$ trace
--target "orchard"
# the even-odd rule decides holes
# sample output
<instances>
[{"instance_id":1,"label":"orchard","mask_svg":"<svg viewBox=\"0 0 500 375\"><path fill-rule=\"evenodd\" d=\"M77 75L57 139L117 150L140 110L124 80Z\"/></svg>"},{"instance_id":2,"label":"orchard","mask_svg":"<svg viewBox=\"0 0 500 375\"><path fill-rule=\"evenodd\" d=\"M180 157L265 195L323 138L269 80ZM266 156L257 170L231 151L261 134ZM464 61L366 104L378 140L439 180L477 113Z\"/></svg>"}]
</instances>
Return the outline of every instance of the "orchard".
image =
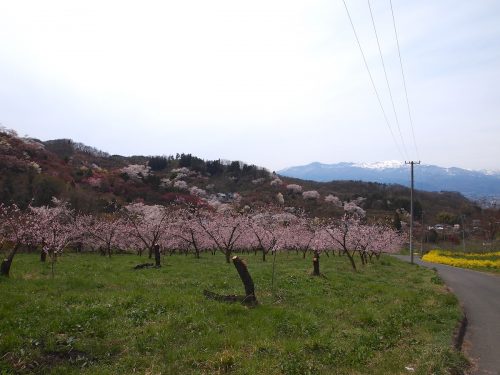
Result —
<instances>
[{"instance_id":1,"label":"orchard","mask_svg":"<svg viewBox=\"0 0 500 375\"><path fill-rule=\"evenodd\" d=\"M256 212L239 212L233 209L220 210L174 205L169 207L139 203L130 204L112 213L94 215L77 213L66 203L53 199L52 206L30 207L22 211L16 206L0 205L1 244L7 249L7 257L2 261L1 274L8 277L16 254L20 248L40 251L40 260L45 261L47 255L53 265L66 249L72 248L78 251L98 252L109 257L121 253L135 253L141 256L145 250L150 258L155 257L155 267L161 267L161 256L178 252L191 253L198 258L203 254L223 253L227 264L231 262L232 254L261 254L262 261L267 261L267 254L279 252L302 252L304 259L309 252L319 258L319 254L345 256L354 270L379 258L382 253L394 253L400 250L405 240L405 236L385 225L364 223L356 216L345 216L339 219L323 220L282 212L274 207Z\"/></svg>"},{"instance_id":2,"label":"orchard","mask_svg":"<svg viewBox=\"0 0 500 375\"><path fill-rule=\"evenodd\" d=\"M0 290L0 373L112 374L116 373L243 374L401 374L409 367L419 374L446 373L450 368L465 367L465 360L450 345L450 337L461 314L457 301L438 284L432 271L416 268L383 254L398 252L406 240L404 235L381 223L369 223L355 214L326 219L311 218L300 212L292 214L274 206L252 210L180 204L168 206L133 203L98 214L80 213L64 202L54 199L49 206L20 208L13 205L0 205L1 248L6 255L1 265Z\"/></svg>"}]
</instances>

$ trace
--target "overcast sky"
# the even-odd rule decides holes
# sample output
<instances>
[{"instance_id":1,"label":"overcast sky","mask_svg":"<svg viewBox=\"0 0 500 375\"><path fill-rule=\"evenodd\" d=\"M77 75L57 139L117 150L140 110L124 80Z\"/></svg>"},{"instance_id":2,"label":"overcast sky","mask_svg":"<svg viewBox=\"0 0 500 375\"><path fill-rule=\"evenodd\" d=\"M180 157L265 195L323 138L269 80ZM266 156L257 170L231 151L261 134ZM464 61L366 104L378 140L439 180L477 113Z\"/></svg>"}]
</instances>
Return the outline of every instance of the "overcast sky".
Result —
<instances>
[{"instance_id":1,"label":"overcast sky","mask_svg":"<svg viewBox=\"0 0 500 375\"><path fill-rule=\"evenodd\" d=\"M397 144L391 135L375 95L342 0L218 0L108 1L0 0L0 122L4 126L40 139L70 138L114 154L160 154L191 153L203 158L241 160L274 169L317 161L328 163L344 161L367 162L390 160L421 159L424 163L478 169L500 169L500 2L496 0L392 0L402 55L418 153L414 145L405 99L389 0L371 0L373 12L402 134L397 128L379 56L367 1L346 0Z\"/></svg>"}]
</instances>

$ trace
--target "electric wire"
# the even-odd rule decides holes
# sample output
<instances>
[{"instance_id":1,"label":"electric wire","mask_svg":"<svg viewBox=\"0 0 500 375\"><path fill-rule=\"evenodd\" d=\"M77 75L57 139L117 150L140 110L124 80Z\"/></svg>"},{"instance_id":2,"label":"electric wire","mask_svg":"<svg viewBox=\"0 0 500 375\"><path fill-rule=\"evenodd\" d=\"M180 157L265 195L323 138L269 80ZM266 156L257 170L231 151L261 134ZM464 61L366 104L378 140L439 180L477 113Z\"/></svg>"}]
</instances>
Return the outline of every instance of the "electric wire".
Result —
<instances>
[{"instance_id":1,"label":"electric wire","mask_svg":"<svg viewBox=\"0 0 500 375\"><path fill-rule=\"evenodd\" d=\"M411 112L407 89L406 81L403 66L402 59L400 49L399 40L397 31L395 18L393 9L392 0L389 0L393 22L394 31L396 40L399 59L402 77L405 94L406 101L409 119L410 121L411 131L415 150L418 160L420 157L415 136L413 120Z\"/></svg>"},{"instance_id":2,"label":"electric wire","mask_svg":"<svg viewBox=\"0 0 500 375\"><path fill-rule=\"evenodd\" d=\"M397 113L395 106L393 97L392 92L389 81L383 56L378 35L375 23L371 5L370 0L367 0L371 18L372 23L375 35L379 53L387 86L388 91L390 98L394 115L395 120L400 138L403 150L407 158L409 159L408 151L407 150L402 133Z\"/></svg>"},{"instance_id":3,"label":"electric wire","mask_svg":"<svg viewBox=\"0 0 500 375\"><path fill-rule=\"evenodd\" d=\"M364 53L360 42L353 22L348 8L345 0L343 0L344 5L354 34L364 62L365 67L367 71L375 93L386 123L389 130L392 138L399 152L404 160L404 156L397 141L388 119L381 100L370 70Z\"/></svg>"}]
</instances>

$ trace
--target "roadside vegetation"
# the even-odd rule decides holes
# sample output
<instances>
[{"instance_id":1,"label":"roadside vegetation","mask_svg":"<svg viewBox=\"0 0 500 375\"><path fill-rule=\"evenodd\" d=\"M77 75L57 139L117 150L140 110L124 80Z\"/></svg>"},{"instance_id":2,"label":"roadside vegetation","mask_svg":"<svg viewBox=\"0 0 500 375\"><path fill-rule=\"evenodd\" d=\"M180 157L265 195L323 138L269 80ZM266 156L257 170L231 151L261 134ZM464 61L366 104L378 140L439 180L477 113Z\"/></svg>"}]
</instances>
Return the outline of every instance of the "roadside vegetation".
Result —
<instances>
[{"instance_id":1,"label":"roadside vegetation","mask_svg":"<svg viewBox=\"0 0 500 375\"><path fill-rule=\"evenodd\" d=\"M443 250L432 250L422 257L423 260L428 262L437 263L463 268L467 268L485 271L497 272L500 273L500 251L483 253L468 253Z\"/></svg>"}]
</instances>

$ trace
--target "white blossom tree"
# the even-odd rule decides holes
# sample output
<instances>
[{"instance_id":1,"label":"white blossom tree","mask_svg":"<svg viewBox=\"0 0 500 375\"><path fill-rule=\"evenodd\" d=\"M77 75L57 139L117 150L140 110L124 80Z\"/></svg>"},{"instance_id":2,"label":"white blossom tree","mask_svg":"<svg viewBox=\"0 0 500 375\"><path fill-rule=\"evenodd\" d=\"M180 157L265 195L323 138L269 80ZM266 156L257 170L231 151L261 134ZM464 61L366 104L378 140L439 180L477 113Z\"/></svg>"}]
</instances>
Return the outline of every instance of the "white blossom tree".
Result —
<instances>
[{"instance_id":1,"label":"white blossom tree","mask_svg":"<svg viewBox=\"0 0 500 375\"><path fill-rule=\"evenodd\" d=\"M317 200L320 198L320 194L315 190L310 190L312 191L306 191L302 193L303 199L308 200Z\"/></svg>"},{"instance_id":2,"label":"white blossom tree","mask_svg":"<svg viewBox=\"0 0 500 375\"><path fill-rule=\"evenodd\" d=\"M154 252L156 265L155 266L160 267L160 251L158 246L167 232L169 228L168 222L172 220L171 212L165 207L160 205L146 205L142 203L135 203L126 206L124 212L127 216L130 224L131 234L136 237L138 241L142 242L145 248L149 249L149 258L152 258Z\"/></svg>"},{"instance_id":3,"label":"white blossom tree","mask_svg":"<svg viewBox=\"0 0 500 375\"><path fill-rule=\"evenodd\" d=\"M141 181L145 178L149 176L151 170L149 166L137 164L132 164L125 167L120 170L120 171L131 179L135 181Z\"/></svg>"},{"instance_id":4,"label":"white blossom tree","mask_svg":"<svg viewBox=\"0 0 500 375\"><path fill-rule=\"evenodd\" d=\"M301 186L297 184L288 184L286 187L287 190L297 194L302 193L302 186Z\"/></svg>"}]
</instances>

